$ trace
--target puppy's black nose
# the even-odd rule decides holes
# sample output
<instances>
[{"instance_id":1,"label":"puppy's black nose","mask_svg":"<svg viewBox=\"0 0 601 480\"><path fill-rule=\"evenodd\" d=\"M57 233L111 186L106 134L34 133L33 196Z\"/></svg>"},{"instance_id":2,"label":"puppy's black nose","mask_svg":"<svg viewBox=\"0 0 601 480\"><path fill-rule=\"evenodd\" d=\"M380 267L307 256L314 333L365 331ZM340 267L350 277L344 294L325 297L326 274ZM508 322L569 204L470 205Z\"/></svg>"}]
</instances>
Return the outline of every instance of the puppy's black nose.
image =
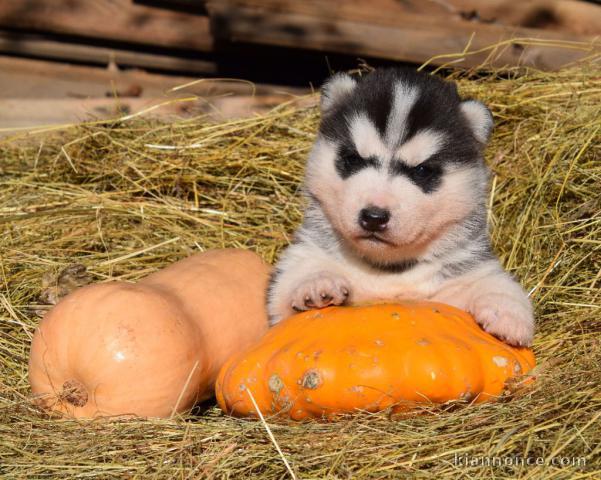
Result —
<instances>
[{"instance_id":1,"label":"puppy's black nose","mask_svg":"<svg viewBox=\"0 0 601 480\"><path fill-rule=\"evenodd\" d=\"M388 210L373 206L361 210L359 216L359 222L361 227L365 230L371 232L383 231L385 229L390 218L390 213Z\"/></svg>"}]
</instances>

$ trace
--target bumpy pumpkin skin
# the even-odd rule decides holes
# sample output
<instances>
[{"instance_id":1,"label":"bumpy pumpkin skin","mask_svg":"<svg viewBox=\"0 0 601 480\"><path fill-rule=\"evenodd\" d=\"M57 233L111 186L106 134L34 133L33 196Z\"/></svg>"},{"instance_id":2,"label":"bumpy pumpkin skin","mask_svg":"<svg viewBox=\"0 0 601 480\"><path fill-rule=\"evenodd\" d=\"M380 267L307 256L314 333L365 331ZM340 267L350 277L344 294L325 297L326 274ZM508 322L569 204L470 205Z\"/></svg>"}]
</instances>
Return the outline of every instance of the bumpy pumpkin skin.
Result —
<instances>
[{"instance_id":1,"label":"bumpy pumpkin skin","mask_svg":"<svg viewBox=\"0 0 601 480\"><path fill-rule=\"evenodd\" d=\"M267 331L267 316L263 300L270 269L256 254L245 250L226 249L209 251L191 256L147 277L136 284L113 282L86 286L73 292L63 299L44 317L34 335L30 354L29 375L32 391L41 406L72 417L89 417L123 415L163 417L189 409L195 402L211 397L219 369L230 355L252 345Z\"/></svg>"},{"instance_id":2,"label":"bumpy pumpkin skin","mask_svg":"<svg viewBox=\"0 0 601 480\"><path fill-rule=\"evenodd\" d=\"M217 401L224 412L238 416L257 416L247 388L263 414L284 413L294 420L329 417L358 410L376 412L392 407L395 412L406 410L417 403L430 402L439 403L455 399L464 399L480 402L494 399L502 393L506 380L510 377L526 373L535 366L532 350L511 347L483 331L468 313L447 305L428 302L410 302L399 304L328 308L300 313L275 326L257 345L229 359L220 372L216 386Z\"/></svg>"}]
</instances>

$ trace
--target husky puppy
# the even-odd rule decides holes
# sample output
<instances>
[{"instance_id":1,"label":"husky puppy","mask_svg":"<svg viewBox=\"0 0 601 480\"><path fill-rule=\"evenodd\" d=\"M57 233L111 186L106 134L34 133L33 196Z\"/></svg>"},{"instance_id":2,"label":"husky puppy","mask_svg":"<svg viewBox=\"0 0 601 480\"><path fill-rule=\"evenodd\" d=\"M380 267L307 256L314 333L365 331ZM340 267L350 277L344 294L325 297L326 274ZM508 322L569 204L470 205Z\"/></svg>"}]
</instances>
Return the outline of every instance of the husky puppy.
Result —
<instances>
[{"instance_id":1,"label":"husky puppy","mask_svg":"<svg viewBox=\"0 0 601 480\"><path fill-rule=\"evenodd\" d=\"M381 69L357 79L345 74L336 74L323 86L321 102L322 119L316 140L307 162L303 190L307 204L303 222L292 243L283 253L276 266L268 292L268 310L272 326L297 311L370 301L393 301L407 299L425 299L447 303L470 312L485 330L510 344L527 345L531 343L534 327L531 303L521 286L503 269L491 249L487 228L486 209L488 170L483 160L483 152L492 130L492 117L488 109L478 101L460 98L454 83L408 69Z\"/></svg>"}]
</instances>

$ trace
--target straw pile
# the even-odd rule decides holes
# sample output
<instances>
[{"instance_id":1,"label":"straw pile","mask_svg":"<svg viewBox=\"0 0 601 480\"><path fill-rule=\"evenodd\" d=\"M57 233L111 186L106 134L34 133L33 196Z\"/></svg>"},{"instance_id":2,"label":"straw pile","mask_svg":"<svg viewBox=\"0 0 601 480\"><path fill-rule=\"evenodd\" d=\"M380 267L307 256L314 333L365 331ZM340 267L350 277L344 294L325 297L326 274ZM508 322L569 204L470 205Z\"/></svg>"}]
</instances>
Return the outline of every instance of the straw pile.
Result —
<instances>
[{"instance_id":1,"label":"straw pile","mask_svg":"<svg viewBox=\"0 0 601 480\"><path fill-rule=\"evenodd\" d=\"M80 125L23 140L5 140L0 143L0 472L4 478L286 478L288 472L261 422L226 418L210 403L185 416L164 420L74 421L45 418L30 402L27 375L28 345L43 306L40 298L48 298L48 278L71 264L85 264L94 282L112 279L134 280L195 251L223 246L253 249L272 262L302 216L297 191L305 157L314 135L319 113L313 108L300 108L290 104L261 117L213 125L201 118L167 124L139 119ZM499 403L474 406L425 407L426 414L390 419L386 414L354 416L335 424L269 422L274 436L298 478L601 478L601 289L601 160L601 70L591 64L554 74L511 70L473 75L454 73L464 94L484 100L494 112L496 129L486 158L494 171L490 200L490 220L494 245L505 266L532 292L539 324L534 347L540 363L533 388L514 387Z\"/></svg>"}]
</instances>

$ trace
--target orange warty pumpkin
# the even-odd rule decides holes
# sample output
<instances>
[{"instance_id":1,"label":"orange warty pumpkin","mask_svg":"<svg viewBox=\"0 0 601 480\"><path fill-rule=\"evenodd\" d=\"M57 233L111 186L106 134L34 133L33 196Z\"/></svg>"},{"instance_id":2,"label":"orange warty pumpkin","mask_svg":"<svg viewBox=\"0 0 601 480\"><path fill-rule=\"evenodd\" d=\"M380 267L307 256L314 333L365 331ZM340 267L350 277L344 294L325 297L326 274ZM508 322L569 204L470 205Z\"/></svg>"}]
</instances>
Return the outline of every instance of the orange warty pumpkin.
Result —
<instances>
[{"instance_id":1,"label":"orange warty pumpkin","mask_svg":"<svg viewBox=\"0 0 601 480\"><path fill-rule=\"evenodd\" d=\"M416 403L430 402L439 403L455 399L463 399L481 402L494 399L503 391L505 381L510 377L526 373L536 365L532 351L524 348L512 348L482 330L468 313L447 305L428 302L347 307L331 307L297 314L274 327L256 345L230 358L220 371L216 386L217 401L224 412L238 416L257 416L250 395L263 414L284 413L294 420L327 417L359 410L375 412L390 408L394 411L406 410Z\"/></svg>"},{"instance_id":2,"label":"orange warty pumpkin","mask_svg":"<svg viewBox=\"0 0 601 480\"><path fill-rule=\"evenodd\" d=\"M230 355L253 344L267 331L267 317L264 300L270 268L253 252L225 248L196 254L148 276L138 283L112 282L87 286L76 290L63 299L44 317L34 335L30 354L29 375L32 390L43 407L76 417L91 417L113 415L130 415L164 417L190 408L195 402L211 397L219 369Z\"/></svg>"}]
</instances>

